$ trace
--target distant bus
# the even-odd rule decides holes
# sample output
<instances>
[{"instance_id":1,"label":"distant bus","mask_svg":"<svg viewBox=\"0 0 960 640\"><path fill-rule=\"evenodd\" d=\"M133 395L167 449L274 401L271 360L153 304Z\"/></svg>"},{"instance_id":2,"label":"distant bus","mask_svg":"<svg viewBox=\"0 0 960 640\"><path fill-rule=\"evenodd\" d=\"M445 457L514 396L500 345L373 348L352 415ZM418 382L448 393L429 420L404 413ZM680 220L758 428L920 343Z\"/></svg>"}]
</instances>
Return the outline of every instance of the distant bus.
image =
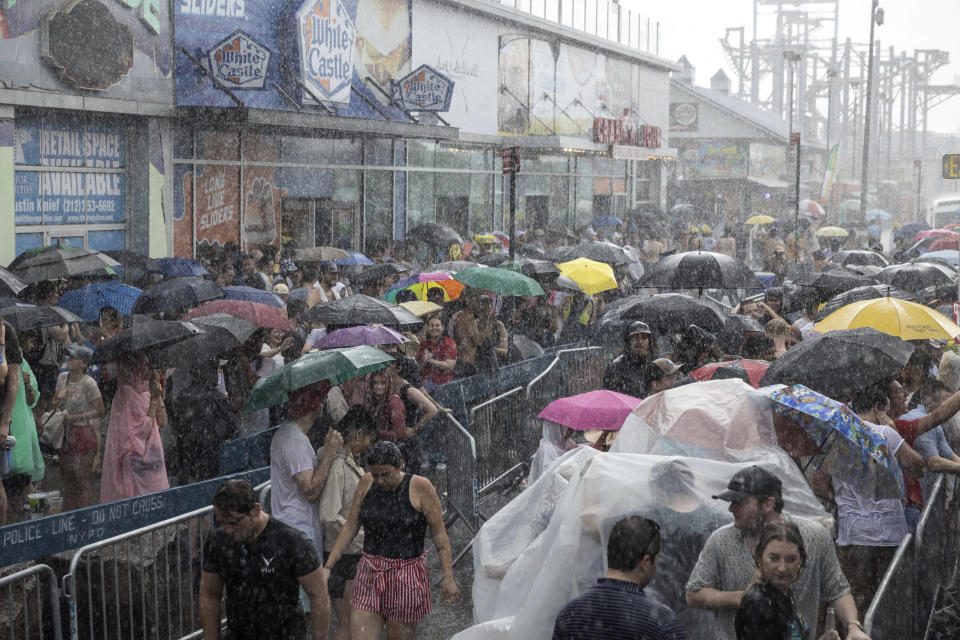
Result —
<instances>
[{"instance_id":1,"label":"distant bus","mask_svg":"<svg viewBox=\"0 0 960 640\"><path fill-rule=\"evenodd\" d=\"M941 197L934 200L933 205L928 216L928 222L934 228L942 228L949 224L960 224L960 193L952 195Z\"/></svg>"}]
</instances>

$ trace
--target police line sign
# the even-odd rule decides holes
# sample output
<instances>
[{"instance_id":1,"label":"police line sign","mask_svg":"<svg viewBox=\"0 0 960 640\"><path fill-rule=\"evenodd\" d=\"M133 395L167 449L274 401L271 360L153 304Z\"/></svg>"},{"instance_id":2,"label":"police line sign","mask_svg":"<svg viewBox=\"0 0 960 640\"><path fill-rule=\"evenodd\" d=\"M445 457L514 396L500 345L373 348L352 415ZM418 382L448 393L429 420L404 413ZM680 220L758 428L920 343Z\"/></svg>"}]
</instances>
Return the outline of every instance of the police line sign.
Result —
<instances>
[{"instance_id":1,"label":"police line sign","mask_svg":"<svg viewBox=\"0 0 960 640\"><path fill-rule=\"evenodd\" d=\"M944 154L942 158L942 179L960 179L960 153L955 153L953 154Z\"/></svg>"}]
</instances>

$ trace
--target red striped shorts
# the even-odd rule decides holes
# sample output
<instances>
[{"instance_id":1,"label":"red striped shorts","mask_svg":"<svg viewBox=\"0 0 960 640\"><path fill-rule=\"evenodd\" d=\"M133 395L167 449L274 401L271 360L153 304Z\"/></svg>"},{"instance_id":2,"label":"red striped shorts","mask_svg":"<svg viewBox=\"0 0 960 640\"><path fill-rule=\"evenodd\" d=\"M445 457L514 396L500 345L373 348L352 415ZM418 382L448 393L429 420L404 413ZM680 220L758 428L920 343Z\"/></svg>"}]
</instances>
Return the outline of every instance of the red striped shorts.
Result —
<instances>
[{"instance_id":1,"label":"red striped shorts","mask_svg":"<svg viewBox=\"0 0 960 640\"><path fill-rule=\"evenodd\" d=\"M375 612L387 619L405 623L417 623L431 611L429 574L426 562L426 553L418 557L409 559L394 559L363 553L357 567L351 604L353 609Z\"/></svg>"}]
</instances>

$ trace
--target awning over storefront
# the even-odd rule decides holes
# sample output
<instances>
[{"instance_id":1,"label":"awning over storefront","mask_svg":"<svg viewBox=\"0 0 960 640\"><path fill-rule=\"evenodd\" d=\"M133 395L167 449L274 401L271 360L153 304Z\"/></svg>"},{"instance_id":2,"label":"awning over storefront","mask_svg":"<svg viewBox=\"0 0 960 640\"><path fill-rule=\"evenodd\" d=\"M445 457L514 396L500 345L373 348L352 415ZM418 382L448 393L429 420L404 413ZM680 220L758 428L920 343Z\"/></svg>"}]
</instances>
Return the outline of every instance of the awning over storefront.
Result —
<instances>
[{"instance_id":1,"label":"awning over storefront","mask_svg":"<svg viewBox=\"0 0 960 640\"><path fill-rule=\"evenodd\" d=\"M188 121L195 121L206 126L230 124L234 125L284 127L301 130L306 129L331 131L350 136L363 135L383 137L444 140L457 140L459 136L459 129L455 127L417 124L391 121L344 117L301 112L239 107L233 108L177 107L177 116Z\"/></svg>"}]
</instances>

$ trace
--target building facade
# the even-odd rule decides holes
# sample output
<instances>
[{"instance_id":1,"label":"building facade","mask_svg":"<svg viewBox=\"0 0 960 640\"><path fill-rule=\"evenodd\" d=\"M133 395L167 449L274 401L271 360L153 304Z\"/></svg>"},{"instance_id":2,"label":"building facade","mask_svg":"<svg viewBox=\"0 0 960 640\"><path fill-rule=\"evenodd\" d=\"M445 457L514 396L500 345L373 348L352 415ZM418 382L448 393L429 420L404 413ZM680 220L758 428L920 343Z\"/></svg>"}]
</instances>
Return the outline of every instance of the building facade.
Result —
<instances>
[{"instance_id":1,"label":"building facade","mask_svg":"<svg viewBox=\"0 0 960 640\"><path fill-rule=\"evenodd\" d=\"M656 56L650 25L603 4L605 20L570 14L575 3L562 1L554 17L527 6L472 0L172 0L0 0L0 232L16 240L0 248L0 264L28 248L58 241L96 249L129 249L151 255L201 256L231 240L242 248L294 241L299 248L326 244L365 251L376 241L404 240L407 230L425 222L442 222L465 235L507 226L509 194L500 158L503 147L516 147L521 160L517 180L517 226L583 226L596 214L623 214L644 203L663 204L666 170L676 155L665 145L671 63Z\"/></svg>"}]
</instances>

